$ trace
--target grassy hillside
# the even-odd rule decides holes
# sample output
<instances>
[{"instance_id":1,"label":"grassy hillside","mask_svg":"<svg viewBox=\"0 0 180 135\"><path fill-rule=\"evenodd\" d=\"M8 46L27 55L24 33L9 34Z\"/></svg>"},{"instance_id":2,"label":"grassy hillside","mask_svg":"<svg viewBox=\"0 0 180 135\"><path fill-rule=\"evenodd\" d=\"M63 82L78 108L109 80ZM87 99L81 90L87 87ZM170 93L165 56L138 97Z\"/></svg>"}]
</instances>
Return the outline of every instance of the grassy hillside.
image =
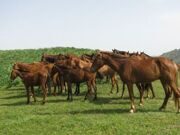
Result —
<instances>
[{"instance_id":1,"label":"grassy hillside","mask_svg":"<svg viewBox=\"0 0 180 135\"><path fill-rule=\"evenodd\" d=\"M90 53L94 51L92 50L87 49L83 49L69 48L58 47L56 48L52 48L40 49L34 50L36 49L17 50L14 50L0 51L0 87L3 86L7 86L9 83L9 78L12 67L12 65L16 62L31 62L40 61L42 53L53 54L60 54L58 53L66 54L68 53L73 54L80 55L84 53ZM16 81L13 83L17 83L20 81Z\"/></svg>"},{"instance_id":2,"label":"grassy hillside","mask_svg":"<svg viewBox=\"0 0 180 135\"><path fill-rule=\"evenodd\" d=\"M180 49L176 49L174 50L173 50L169 52L164 53L161 55L169 58L173 60L177 63L180 63Z\"/></svg>"}]
</instances>

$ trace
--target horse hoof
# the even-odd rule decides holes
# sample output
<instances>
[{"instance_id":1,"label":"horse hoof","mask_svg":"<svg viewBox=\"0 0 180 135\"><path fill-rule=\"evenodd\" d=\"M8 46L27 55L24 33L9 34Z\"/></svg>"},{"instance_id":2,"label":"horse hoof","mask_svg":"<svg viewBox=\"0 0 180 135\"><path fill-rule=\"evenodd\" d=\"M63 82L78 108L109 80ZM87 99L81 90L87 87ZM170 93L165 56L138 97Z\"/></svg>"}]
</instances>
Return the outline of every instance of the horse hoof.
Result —
<instances>
[{"instance_id":1,"label":"horse hoof","mask_svg":"<svg viewBox=\"0 0 180 135\"><path fill-rule=\"evenodd\" d=\"M134 113L135 112L132 108L130 111L130 113Z\"/></svg>"}]
</instances>

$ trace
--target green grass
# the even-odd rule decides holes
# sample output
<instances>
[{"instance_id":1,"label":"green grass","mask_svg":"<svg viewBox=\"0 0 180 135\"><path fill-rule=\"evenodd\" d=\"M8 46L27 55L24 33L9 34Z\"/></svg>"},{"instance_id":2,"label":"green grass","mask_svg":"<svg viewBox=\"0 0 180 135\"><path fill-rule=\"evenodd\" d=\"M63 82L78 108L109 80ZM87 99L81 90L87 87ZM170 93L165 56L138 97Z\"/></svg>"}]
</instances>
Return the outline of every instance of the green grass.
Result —
<instances>
[{"instance_id":1,"label":"green grass","mask_svg":"<svg viewBox=\"0 0 180 135\"><path fill-rule=\"evenodd\" d=\"M57 47L59 48L40 49L36 50L32 49L28 50L18 50L0 51L0 123L0 135L38 135L84 135L113 135L111 134L119 135L129 134L146 135L161 135L170 134L175 135L180 133L180 114L176 114L176 110L172 99L169 100L166 110L162 112L158 110L163 101L164 95L161 85L158 81L153 84L156 95L156 99L146 99L143 107L138 106L139 101L138 97L135 101L137 109L137 112L133 114L129 114L130 102L128 98L127 89L126 92L125 99L120 99L121 89L119 94L108 94L111 88L111 84L101 83L97 83L98 91L98 100L93 102L91 97L88 101L83 100L87 89L85 85L81 85L81 96L74 96L74 101L70 102L66 101L67 96L66 94L55 96L48 96L46 105L41 105L42 95L37 93L38 102L30 105L26 105L26 96L24 88L20 80L16 80L13 84L8 82L12 66L16 62L30 62L39 61L42 53L52 54L67 53L72 53L78 55L94 52L95 50ZM135 96L140 97L135 87ZM13 86L8 89L7 86Z\"/></svg>"},{"instance_id":2,"label":"green grass","mask_svg":"<svg viewBox=\"0 0 180 135\"><path fill-rule=\"evenodd\" d=\"M31 105L26 105L26 100L25 91L23 87L15 87L8 89L4 89L0 90L0 134L5 135L5 134L16 135L26 134L29 135L35 134L42 135L48 134L55 135L78 135L83 134L92 135L102 135L123 134L131 135L129 134L145 135L149 134L160 135L170 134L174 135L179 134L180 124L180 115L176 114L176 110L172 99L169 100L168 105L166 110L162 112L158 110L163 101L164 94L161 86L158 81L153 84L155 89L156 97L155 99L146 99L143 107L138 106L139 100L140 99L136 98L136 102L137 112L133 114L129 114L130 104L127 91L126 89L125 94L125 99L119 99L121 92L117 95L114 90L114 94L108 94L110 90L110 84L98 83L98 100L93 102L91 97L86 101L83 100L86 89L87 89L85 85L81 85L81 96L74 96L73 102L66 101L67 96L66 94L55 96L47 96L47 102L45 105L41 105L42 98L41 93L38 97L38 102L34 103L33 101ZM138 97L140 96L135 87L135 96ZM120 87L122 86L119 80Z\"/></svg>"}]
</instances>

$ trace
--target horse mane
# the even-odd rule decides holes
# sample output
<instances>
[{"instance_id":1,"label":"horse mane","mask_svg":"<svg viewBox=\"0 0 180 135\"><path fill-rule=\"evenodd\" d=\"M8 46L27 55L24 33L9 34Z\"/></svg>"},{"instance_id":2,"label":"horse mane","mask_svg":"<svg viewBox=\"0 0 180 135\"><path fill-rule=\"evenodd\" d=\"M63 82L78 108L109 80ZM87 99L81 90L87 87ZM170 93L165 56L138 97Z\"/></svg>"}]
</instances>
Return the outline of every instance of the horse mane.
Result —
<instances>
[{"instance_id":1,"label":"horse mane","mask_svg":"<svg viewBox=\"0 0 180 135\"><path fill-rule=\"evenodd\" d=\"M128 57L121 54L117 54L112 52L104 51L102 51L99 53L108 55L114 58L128 58Z\"/></svg>"},{"instance_id":2,"label":"horse mane","mask_svg":"<svg viewBox=\"0 0 180 135\"><path fill-rule=\"evenodd\" d=\"M118 54L123 54L121 55L129 54L129 52L117 50L118 49L112 49L112 52Z\"/></svg>"},{"instance_id":3,"label":"horse mane","mask_svg":"<svg viewBox=\"0 0 180 135\"><path fill-rule=\"evenodd\" d=\"M140 55L144 55L151 58L152 56L149 55L143 52L142 52L138 55L142 56Z\"/></svg>"}]
</instances>

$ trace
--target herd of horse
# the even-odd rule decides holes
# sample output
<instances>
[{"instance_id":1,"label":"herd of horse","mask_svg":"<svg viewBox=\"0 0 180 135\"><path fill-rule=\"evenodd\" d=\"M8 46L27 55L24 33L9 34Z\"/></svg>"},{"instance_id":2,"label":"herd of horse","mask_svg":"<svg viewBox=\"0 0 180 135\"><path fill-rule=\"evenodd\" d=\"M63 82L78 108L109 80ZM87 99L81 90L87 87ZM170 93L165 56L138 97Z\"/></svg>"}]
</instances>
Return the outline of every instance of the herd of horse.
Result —
<instances>
[{"instance_id":1,"label":"herd of horse","mask_svg":"<svg viewBox=\"0 0 180 135\"><path fill-rule=\"evenodd\" d=\"M136 111L134 100L133 85L135 84L139 90L140 96L140 105L144 104L143 103L144 91L150 89L154 98L155 94L153 89L152 82L156 80L160 80L164 90L165 96L164 101L159 110L165 109L167 104L168 100L173 93L176 108L180 113L180 90L178 87L178 72L180 69L180 65L167 58L163 57L153 57L148 55L143 52L139 53L130 53L125 51L121 51L114 49L111 51L97 51L96 53L88 54L84 54L80 56L69 54L60 54L56 55L42 54L41 61L32 63L26 63L18 62L13 65L11 74L10 78L14 81L17 77L21 78L26 90L27 96L27 104L29 104L31 95L34 99L34 103L36 100L34 89L34 86L38 86L42 89L43 97L43 105L46 101L48 91L51 95L51 85L53 84L54 88L54 92L52 94L56 95L57 86L60 93L67 90L68 93L67 100L73 100L72 84L76 84L76 88L75 93L77 96L80 92L80 83L86 82L87 86L87 91L84 99L87 99L88 96L94 94L94 100L97 99L97 94L96 79L106 77L111 79L112 89L111 87L110 93L112 93L115 86L118 93L119 89L117 78L117 74L118 74L123 83L123 88L121 97L123 97L125 85L127 85L129 96L131 102L131 106L130 111L132 113Z\"/></svg>"}]
</instances>

